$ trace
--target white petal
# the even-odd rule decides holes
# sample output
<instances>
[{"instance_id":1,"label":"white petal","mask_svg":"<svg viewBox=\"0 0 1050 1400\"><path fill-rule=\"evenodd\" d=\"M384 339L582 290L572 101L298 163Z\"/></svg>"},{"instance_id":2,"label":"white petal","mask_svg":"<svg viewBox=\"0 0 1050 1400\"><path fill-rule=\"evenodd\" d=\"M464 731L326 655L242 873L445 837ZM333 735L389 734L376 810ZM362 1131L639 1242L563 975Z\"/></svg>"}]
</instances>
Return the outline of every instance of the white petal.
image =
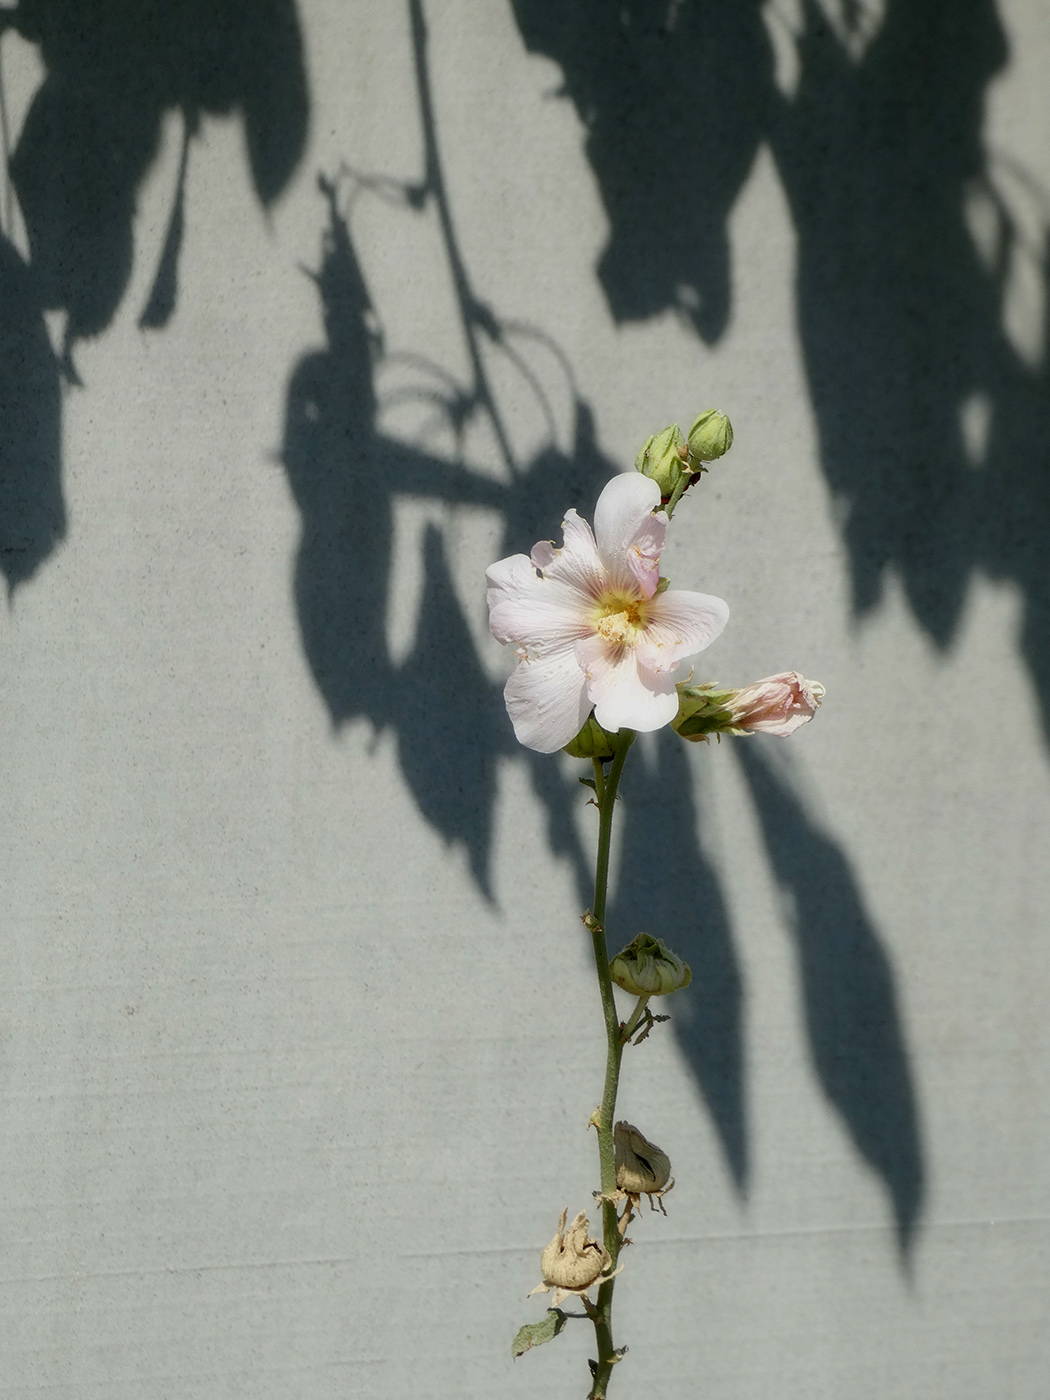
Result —
<instances>
[{"instance_id":1,"label":"white petal","mask_svg":"<svg viewBox=\"0 0 1050 1400\"><path fill-rule=\"evenodd\" d=\"M567 646L544 657L521 661L508 680L504 692L506 706L519 743L543 753L554 753L575 737L591 710L584 675L577 661L573 647Z\"/></svg>"},{"instance_id":2,"label":"white petal","mask_svg":"<svg viewBox=\"0 0 1050 1400\"><path fill-rule=\"evenodd\" d=\"M515 596L527 591L536 579L536 568L526 555L516 554L493 563L486 571L486 579L488 586L487 596L490 607L504 596Z\"/></svg>"},{"instance_id":3,"label":"white petal","mask_svg":"<svg viewBox=\"0 0 1050 1400\"><path fill-rule=\"evenodd\" d=\"M493 564L487 572L490 629L497 640L504 644L520 644L539 654L564 645L587 633L593 626L590 609L590 599L564 583L538 575L535 565L525 555L514 555Z\"/></svg>"},{"instance_id":4,"label":"white petal","mask_svg":"<svg viewBox=\"0 0 1050 1400\"><path fill-rule=\"evenodd\" d=\"M548 542L540 542L532 549L532 563L544 571L545 577L561 582L575 589L589 599L597 598L607 585L591 528L573 509L569 509L562 523L564 543L562 549L556 549Z\"/></svg>"},{"instance_id":5,"label":"white petal","mask_svg":"<svg viewBox=\"0 0 1050 1400\"><path fill-rule=\"evenodd\" d=\"M602 491L595 508L595 532L599 557L613 585L632 593L652 597L657 586L659 557L664 543L668 521L665 513L651 514L660 502L660 491L655 481L636 472L627 472L613 478Z\"/></svg>"},{"instance_id":6,"label":"white petal","mask_svg":"<svg viewBox=\"0 0 1050 1400\"><path fill-rule=\"evenodd\" d=\"M678 698L672 674L650 671L639 665L636 651L632 647L611 645L596 635L576 642L575 652L586 678L587 695L595 705L595 716L601 726L613 733L624 727L643 732L659 729L670 722L678 712Z\"/></svg>"},{"instance_id":7,"label":"white petal","mask_svg":"<svg viewBox=\"0 0 1050 1400\"><path fill-rule=\"evenodd\" d=\"M679 661L703 650L722 633L729 616L728 605L719 597L680 590L671 590L652 598L646 607L647 621L642 640L638 643L638 659L642 666L653 671L673 670Z\"/></svg>"}]
</instances>

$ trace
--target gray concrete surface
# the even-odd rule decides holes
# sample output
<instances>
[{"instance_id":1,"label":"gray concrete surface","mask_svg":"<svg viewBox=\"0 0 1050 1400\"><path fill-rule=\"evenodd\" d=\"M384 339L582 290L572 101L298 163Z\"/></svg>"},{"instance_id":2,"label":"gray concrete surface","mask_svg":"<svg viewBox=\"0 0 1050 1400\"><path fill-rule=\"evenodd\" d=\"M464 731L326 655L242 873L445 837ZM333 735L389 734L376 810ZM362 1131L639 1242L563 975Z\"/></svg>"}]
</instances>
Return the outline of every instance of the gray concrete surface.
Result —
<instances>
[{"instance_id":1,"label":"gray concrete surface","mask_svg":"<svg viewBox=\"0 0 1050 1400\"><path fill-rule=\"evenodd\" d=\"M619 1336L631 1349L616 1386L674 1400L1039 1400L1047 1389L1048 727L1046 252L1050 185L1049 16L1040 3L671 5L663 32L644 8L528 3L273 3L140 11L110 33L92 7L43 9L44 33L6 31L0 49L12 181L3 185L2 565L12 590L0 627L3 932L0 954L0 1393L14 1400L227 1400L583 1395L589 1342L582 1328L511 1364L509 1338L543 1306L526 1296L562 1205L585 1207L596 1180L586 1120L600 1092L600 1021L579 923L595 829L568 762L517 751L499 699L507 660L486 633L481 579L491 559L549 534L662 424L714 404L733 416L737 446L675 519L665 573L730 601L731 623L697 673L732 684L796 667L828 687L820 717L792 739L687 750L666 735L640 745L627 783L613 927L659 933L692 960L695 985L626 1069L622 1111L671 1153L677 1183L666 1218L644 1216L618 1290Z\"/></svg>"}]
</instances>

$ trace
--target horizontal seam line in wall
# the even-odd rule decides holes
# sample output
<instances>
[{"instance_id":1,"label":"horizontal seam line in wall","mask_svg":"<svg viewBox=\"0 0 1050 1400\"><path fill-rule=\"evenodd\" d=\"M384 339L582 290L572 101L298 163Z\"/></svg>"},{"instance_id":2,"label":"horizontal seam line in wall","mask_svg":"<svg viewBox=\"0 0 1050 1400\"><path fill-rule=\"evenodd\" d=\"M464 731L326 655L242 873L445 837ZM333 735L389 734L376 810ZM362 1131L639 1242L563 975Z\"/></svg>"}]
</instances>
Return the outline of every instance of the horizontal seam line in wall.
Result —
<instances>
[{"instance_id":1,"label":"horizontal seam line in wall","mask_svg":"<svg viewBox=\"0 0 1050 1400\"><path fill-rule=\"evenodd\" d=\"M355 1264L361 1257L356 1255L297 1260L250 1261L133 1269L83 1271L71 1270L63 1273L0 1279L0 1287L24 1284L111 1278L175 1276L188 1274L282 1268L290 1269ZM733 1241L744 1243L754 1240L858 1234L893 1234L893 1226L880 1224L815 1227L761 1231L679 1236L671 1240L646 1239L646 1245L665 1248L683 1245ZM535 1245L441 1250L403 1254L400 1258L419 1260L460 1257L466 1258L499 1255L529 1255L540 1247ZM945 1220L929 1222L925 1229L984 1228L1049 1222L1049 1215Z\"/></svg>"}]
</instances>

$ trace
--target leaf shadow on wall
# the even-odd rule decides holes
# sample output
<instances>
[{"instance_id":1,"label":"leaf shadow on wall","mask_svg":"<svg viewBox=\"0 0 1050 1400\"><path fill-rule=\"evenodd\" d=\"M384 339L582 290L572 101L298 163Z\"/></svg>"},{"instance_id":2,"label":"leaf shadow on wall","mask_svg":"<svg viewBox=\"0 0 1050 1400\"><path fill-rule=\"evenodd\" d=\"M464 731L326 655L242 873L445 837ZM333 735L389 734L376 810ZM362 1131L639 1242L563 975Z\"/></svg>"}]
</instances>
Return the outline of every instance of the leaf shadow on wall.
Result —
<instances>
[{"instance_id":1,"label":"leaf shadow on wall","mask_svg":"<svg viewBox=\"0 0 1050 1400\"><path fill-rule=\"evenodd\" d=\"M594 0L559 9L535 0L512 0L525 46L553 58L587 134L587 152L611 227L596 269L614 316L621 322L674 310L707 341L718 340L731 318L733 282L727 223L760 146L773 155L797 237L797 322L819 435L820 459L848 547L856 616L879 606L888 577L899 578L915 618L936 647L952 644L974 574L1014 581L1024 605L1020 643L1050 741L1050 574L1043 563L1050 532L1050 378L1046 324L1050 198L1016 162L987 148L981 136L986 92L1009 61L1007 40L994 0L887 0L883 13L843 0L803 0L796 29L776 6L752 0L630 0L613 7ZM791 79L777 85L774 39Z\"/></svg>"},{"instance_id":2,"label":"leaf shadow on wall","mask_svg":"<svg viewBox=\"0 0 1050 1400\"><path fill-rule=\"evenodd\" d=\"M0 14L0 32L13 29L39 48L45 75L31 102L8 167L29 242L29 276L17 269L17 255L6 246L0 270L0 293L6 310L0 431L6 452L0 474L0 564L10 589L28 579L65 532L59 447L60 377L79 385L72 352L78 340L101 333L110 323L127 289L134 261L132 226L139 189L157 155L165 113L180 111L183 125L182 149L168 224L150 293L140 315L140 326L156 330L167 324L175 309L190 146L203 116L238 113L243 119L251 184L266 209L285 187L304 149L309 110L302 46L294 0L166 0L22 0ZM53 366L43 315L44 309L64 313L65 329L60 359ZM12 409L29 394L34 395L32 409Z\"/></svg>"},{"instance_id":3,"label":"leaf shadow on wall","mask_svg":"<svg viewBox=\"0 0 1050 1400\"><path fill-rule=\"evenodd\" d=\"M61 484L61 391L58 367L51 346L32 272L8 239L0 236L0 564L10 592L29 578L65 534L66 516Z\"/></svg>"},{"instance_id":4,"label":"leaf shadow on wall","mask_svg":"<svg viewBox=\"0 0 1050 1400\"><path fill-rule=\"evenodd\" d=\"M515 358L510 327L476 297L463 261L441 171L426 62L426 39L421 4L411 0L425 151L425 180L414 186L350 171L318 180L329 211L316 285L323 305L327 345L301 359L289 379L283 459L302 525L294 585L305 655L334 726L359 718L395 736L403 775L424 817L449 844L465 850L478 886L488 897L497 763L508 754L524 760L547 815L549 848L575 872L581 910L591 901L592 869L572 819L581 791L556 758L534 754L515 744L500 689L484 672L454 587L444 532L431 523L422 538L423 600L411 654L401 663L392 658L388 637L387 601L392 565L394 503L399 498L487 508L504 520L503 554L528 551L537 539L556 539L567 506L590 513L601 486L620 466L599 452L589 405L575 392L575 439L567 452L552 444L523 464L513 456L484 367L482 349ZM706 1102L732 1178L741 1194L747 1190L749 1169L743 1041L743 989L719 876L704 854L687 753L678 739L666 733L656 739L656 769L632 763L624 780L625 863L609 927L611 941L643 928L666 937L689 958L697 975L675 1018L675 1030ZM375 374L390 359L351 237L344 196L346 187L386 198L405 217L436 205L473 380L462 385L417 354L413 364L441 386L429 395L444 426L459 430L471 417L485 419L505 456L500 480L386 435L380 426ZM838 855L827 918L852 918L863 906L845 857L832 842L812 840L790 873L800 887L830 849ZM902 1115L892 1097L850 1100L856 1081L835 1079L831 1099L862 1151L868 1140L859 1120L893 1122ZM907 1067L901 1043L892 1044L892 982L862 976L858 984L885 1025L893 1061ZM911 1240L914 1223L906 1187L887 1182L902 1244ZM658 873L651 858L654 828L674 855ZM921 1160L917 1155L911 1199L916 1211L921 1197ZM872 1150L868 1157L880 1174L898 1166ZM518 327L536 340L544 339L536 327Z\"/></svg>"},{"instance_id":5,"label":"leaf shadow on wall","mask_svg":"<svg viewBox=\"0 0 1050 1400\"><path fill-rule=\"evenodd\" d=\"M548 816L548 843L574 870L582 909L590 900L591 861L581 846L571 813L585 798L554 758L521 749L513 739L499 687L485 675L452 580L443 533L431 523L423 534L423 587L414 645L401 663L391 657L387 629L395 499L408 497L493 509L505 519L504 552L526 551L537 538L554 537L567 500L588 508L615 466L596 450L587 407L579 402L575 455L540 452L510 486L387 437L378 429L374 373L381 346L377 323L333 182L321 179L330 214L318 284L330 344L302 358L289 383L283 459L302 522L294 586L305 656L335 726L360 718L396 737L402 773L422 815L449 844L466 850L478 886L491 898L490 863L497 761L504 756L523 756ZM887 1186L903 1250L909 1245L922 1203L923 1172L919 1135L891 974L843 851L808 818L803 800L747 740L736 741L777 879L794 897L791 926L798 942L807 1020L817 1078L857 1147ZM654 763L634 755L623 783L623 857L609 919L610 937L625 941L641 928L664 935L693 967L693 985L675 999L673 1027L709 1109L733 1181L746 1193L749 1173L743 1028L743 986L719 874L703 850L692 770L681 740L666 730L654 737Z\"/></svg>"},{"instance_id":6,"label":"leaf shadow on wall","mask_svg":"<svg viewBox=\"0 0 1050 1400\"><path fill-rule=\"evenodd\" d=\"M316 283L322 302L328 345L302 358L289 379L282 458L302 522L293 585L305 656L334 726L365 718L378 734L390 730L396 736L402 773L424 818L451 844L465 850L478 886L491 898L490 860L498 757L521 753L506 720L501 687L485 675L453 584L443 532L433 523L424 532L422 602L410 654L400 663L392 657L388 633L395 501L410 498L497 511L504 521L504 553L530 548L538 537L555 534L567 504L591 500L616 467L597 450L587 404L576 401L576 440L569 455L550 445L519 468L508 485L382 433L373 376L383 353L378 324L339 201L339 182L320 178L329 216ZM585 859L570 815L577 789L549 758L528 754L532 784L547 808L551 848L570 861L581 888L586 884Z\"/></svg>"},{"instance_id":7,"label":"leaf shadow on wall","mask_svg":"<svg viewBox=\"0 0 1050 1400\"><path fill-rule=\"evenodd\" d=\"M1006 35L994 0L887 0L885 7L803 0L797 14L754 0L628 0L614 7L592 0L558 10L534 0L512 0L525 47L555 60L586 134L586 150L609 221L609 237L595 268L615 319L624 322L673 311L705 341L716 342L731 320L734 279L727 224L760 148L771 153L795 231L798 329L819 436L819 457L848 552L855 617L879 607L889 578L899 580L915 619L936 648L952 646L973 579L982 576L1013 582L1023 610L1019 642L1050 742L1050 574L1044 566L1050 527L1050 363L1046 354L1050 198L1019 164L987 147L982 133L986 95L1010 59ZM923 1196L922 1150L888 967L842 851L833 852L809 820L789 850L768 819L789 806L789 788L748 749L746 771L779 880L811 913L826 889L843 926L837 943L828 924L799 946L815 1069L861 1152L887 1184L903 1245L912 1238ZM851 1005L870 1034L865 1074L831 1051L841 1019L834 1005ZM847 948L866 971L852 989L829 985L829 967L843 967ZM830 998L825 1035L817 1015L822 997Z\"/></svg>"},{"instance_id":8,"label":"leaf shadow on wall","mask_svg":"<svg viewBox=\"0 0 1050 1400\"><path fill-rule=\"evenodd\" d=\"M773 872L783 898L787 923L796 945L807 1034L814 1070L825 1097L840 1117L857 1150L882 1181L890 1199L902 1256L906 1257L920 1214L926 1184L918 1114L891 966L840 845L806 811L782 758L765 740L744 740L733 749L749 786Z\"/></svg>"},{"instance_id":9,"label":"leaf shadow on wall","mask_svg":"<svg viewBox=\"0 0 1050 1400\"><path fill-rule=\"evenodd\" d=\"M779 750L784 740L740 739L728 741L747 781L774 877L784 896L786 922L797 948L805 1023L814 1071L823 1092L859 1153L880 1179L889 1198L902 1257L906 1259L920 1215L925 1185L920 1129L892 970L842 848L809 814ZM609 921L623 943L639 931L658 933L689 962L694 977L689 987L670 1002L671 1025L703 1095L738 1191L747 1192L749 1177L743 983L719 873L705 852L696 784L678 737L664 730L655 739L653 761L635 753L623 779L623 853Z\"/></svg>"}]
</instances>

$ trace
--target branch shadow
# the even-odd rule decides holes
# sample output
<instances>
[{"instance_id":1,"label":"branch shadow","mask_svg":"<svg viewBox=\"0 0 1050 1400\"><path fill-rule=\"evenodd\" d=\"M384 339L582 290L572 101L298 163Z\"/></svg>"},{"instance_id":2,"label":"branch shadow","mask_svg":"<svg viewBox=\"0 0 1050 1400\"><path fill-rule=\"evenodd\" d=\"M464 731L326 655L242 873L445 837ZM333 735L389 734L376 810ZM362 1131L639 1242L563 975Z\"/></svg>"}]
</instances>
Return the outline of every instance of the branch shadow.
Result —
<instances>
[{"instance_id":1,"label":"branch shadow","mask_svg":"<svg viewBox=\"0 0 1050 1400\"><path fill-rule=\"evenodd\" d=\"M452 846L464 849L479 889L492 900L490 859L498 759L520 753L507 723L501 687L486 675L453 583L443 531L432 522L424 533L422 602L413 644L402 662L392 658L388 631L395 504L401 498L485 508L501 515L505 549L530 548L538 536L555 534L568 498L590 503L614 468L596 446L589 406L577 400L575 440L570 454L550 444L502 482L385 435L379 425L374 376L383 356L382 338L339 198L339 181L319 178L328 209L320 272L313 278L322 302L328 345L303 357L289 377L282 458L302 524L294 576L295 599L305 657L335 728L362 718L378 733L393 732L403 776L424 819ZM578 790L549 760L532 753L527 755L532 783L546 810L550 845L571 865L582 899L587 898L588 867L570 813Z\"/></svg>"}]
</instances>

